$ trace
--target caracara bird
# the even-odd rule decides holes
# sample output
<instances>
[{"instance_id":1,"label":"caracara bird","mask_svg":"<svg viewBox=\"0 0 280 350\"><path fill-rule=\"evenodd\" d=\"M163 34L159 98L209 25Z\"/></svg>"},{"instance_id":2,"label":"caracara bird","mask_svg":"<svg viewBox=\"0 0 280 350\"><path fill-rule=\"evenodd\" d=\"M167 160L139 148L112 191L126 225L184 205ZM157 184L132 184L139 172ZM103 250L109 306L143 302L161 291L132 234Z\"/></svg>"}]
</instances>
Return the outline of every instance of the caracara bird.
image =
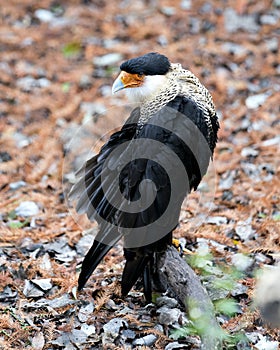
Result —
<instances>
[{"instance_id":1,"label":"caracara bird","mask_svg":"<svg viewBox=\"0 0 280 350\"><path fill-rule=\"evenodd\" d=\"M151 301L151 276L157 271L154 271L157 255L163 252L172 242L172 232L178 224L181 205L187 193L196 189L206 171L217 141L218 121L211 95L208 91L190 71L185 69L179 64L170 63L167 57L157 53L150 53L131 59L121 64L121 72L111 88L113 93L125 89L130 100L137 104L120 131L113 133L97 155L87 161L78 173L79 179L71 190L70 197L77 200L77 213L86 213L90 220L96 220L99 225L99 231L83 262L77 288L81 290L101 260L119 239L123 237L125 264L121 284L123 297L127 294L139 278L143 277L144 293L147 301Z\"/></svg>"}]
</instances>

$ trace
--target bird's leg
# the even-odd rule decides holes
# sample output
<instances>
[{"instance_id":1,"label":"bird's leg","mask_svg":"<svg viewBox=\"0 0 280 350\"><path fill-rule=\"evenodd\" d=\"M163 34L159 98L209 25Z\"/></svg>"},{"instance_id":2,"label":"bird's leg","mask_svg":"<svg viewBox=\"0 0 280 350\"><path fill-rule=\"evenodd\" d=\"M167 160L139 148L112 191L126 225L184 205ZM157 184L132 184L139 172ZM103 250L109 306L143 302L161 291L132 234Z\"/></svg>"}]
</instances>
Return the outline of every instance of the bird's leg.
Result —
<instances>
[{"instance_id":1,"label":"bird's leg","mask_svg":"<svg viewBox=\"0 0 280 350\"><path fill-rule=\"evenodd\" d=\"M152 299L152 292L151 269L151 260L150 258L147 264L144 269L143 274L143 278L144 292L145 298L148 303L150 303Z\"/></svg>"},{"instance_id":2,"label":"bird's leg","mask_svg":"<svg viewBox=\"0 0 280 350\"><path fill-rule=\"evenodd\" d=\"M194 254L193 252L183 247L179 240L180 239L172 238L172 245L178 250L181 255L185 254L189 254L190 255Z\"/></svg>"}]
</instances>

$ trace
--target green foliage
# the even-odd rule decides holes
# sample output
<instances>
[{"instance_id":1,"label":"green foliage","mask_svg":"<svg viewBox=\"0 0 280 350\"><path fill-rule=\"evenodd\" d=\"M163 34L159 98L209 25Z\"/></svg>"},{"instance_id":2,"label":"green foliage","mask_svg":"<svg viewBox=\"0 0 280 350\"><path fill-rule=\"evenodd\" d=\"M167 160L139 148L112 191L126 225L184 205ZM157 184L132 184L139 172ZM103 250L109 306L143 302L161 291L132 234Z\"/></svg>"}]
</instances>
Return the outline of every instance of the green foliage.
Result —
<instances>
[{"instance_id":1,"label":"green foliage","mask_svg":"<svg viewBox=\"0 0 280 350\"><path fill-rule=\"evenodd\" d=\"M214 300L214 305L216 313L218 313L229 316L232 316L236 314L238 310L238 305L236 301L232 298L224 298L226 299L222 299L215 301Z\"/></svg>"},{"instance_id":2,"label":"green foliage","mask_svg":"<svg viewBox=\"0 0 280 350\"><path fill-rule=\"evenodd\" d=\"M229 317L234 316L238 311L238 303L232 298L221 298L213 302L214 310L209 310L209 312L202 312L197 301L192 301L188 300L188 311L190 323L172 332L171 337L176 340L192 335L202 337L202 338L209 337L219 339L222 344L222 349L236 349L236 345L241 342L245 349L247 349L248 340L244 334L240 332L230 334L225 330L220 327L215 327L211 326L210 321L213 312L218 315ZM221 290L230 292L236 285L238 281L243 275L235 266L230 266L222 264L216 264L212 255L206 245L198 249L198 253L187 257L188 264L202 275L202 279L206 278L211 280L211 288L217 290Z\"/></svg>"},{"instance_id":3,"label":"green foliage","mask_svg":"<svg viewBox=\"0 0 280 350\"><path fill-rule=\"evenodd\" d=\"M9 221L7 225L12 229L17 229L22 228L28 226L30 221L28 219L22 222L17 220L13 221Z\"/></svg>"},{"instance_id":4,"label":"green foliage","mask_svg":"<svg viewBox=\"0 0 280 350\"><path fill-rule=\"evenodd\" d=\"M280 213L275 213L277 214L273 214L273 215L272 217L274 221L280 221Z\"/></svg>"},{"instance_id":5,"label":"green foliage","mask_svg":"<svg viewBox=\"0 0 280 350\"><path fill-rule=\"evenodd\" d=\"M64 93L68 93L70 89L71 85L69 82L66 82L62 84L62 90Z\"/></svg>"},{"instance_id":6,"label":"green foliage","mask_svg":"<svg viewBox=\"0 0 280 350\"><path fill-rule=\"evenodd\" d=\"M64 45L63 49L62 50L63 54L65 57L66 58L75 58L79 56L82 48L80 43L78 42L71 42L69 43Z\"/></svg>"}]
</instances>

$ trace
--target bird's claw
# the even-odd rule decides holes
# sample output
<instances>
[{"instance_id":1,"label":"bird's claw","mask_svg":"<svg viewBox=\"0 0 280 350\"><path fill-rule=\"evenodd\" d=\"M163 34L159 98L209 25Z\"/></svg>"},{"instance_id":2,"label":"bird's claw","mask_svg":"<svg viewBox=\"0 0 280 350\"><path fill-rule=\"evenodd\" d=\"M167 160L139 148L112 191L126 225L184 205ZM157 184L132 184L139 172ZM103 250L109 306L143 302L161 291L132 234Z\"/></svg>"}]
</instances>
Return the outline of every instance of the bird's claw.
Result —
<instances>
[{"instance_id":1,"label":"bird's claw","mask_svg":"<svg viewBox=\"0 0 280 350\"><path fill-rule=\"evenodd\" d=\"M179 252L179 253L183 255L183 254L187 254L191 255L195 254L193 252L183 247L179 240L180 239L172 238L172 244Z\"/></svg>"}]
</instances>

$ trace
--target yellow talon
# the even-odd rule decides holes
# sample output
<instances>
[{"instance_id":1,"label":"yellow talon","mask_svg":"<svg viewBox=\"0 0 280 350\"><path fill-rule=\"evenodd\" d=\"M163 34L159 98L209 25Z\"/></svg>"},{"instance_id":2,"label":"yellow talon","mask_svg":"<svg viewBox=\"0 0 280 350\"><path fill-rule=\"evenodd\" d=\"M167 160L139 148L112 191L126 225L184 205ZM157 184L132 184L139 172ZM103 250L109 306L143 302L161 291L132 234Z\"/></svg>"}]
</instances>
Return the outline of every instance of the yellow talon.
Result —
<instances>
[{"instance_id":1,"label":"yellow talon","mask_svg":"<svg viewBox=\"0 0 280 350\"><path fill-rule=\"evenodd\" d=\"M191 251L185 248L183 248L179 240L180 239L172 238L172 245L175 246L176 249L180 252L184 254L188 254L192 255L195 254Z\"/></svg>"}]
</instances>

